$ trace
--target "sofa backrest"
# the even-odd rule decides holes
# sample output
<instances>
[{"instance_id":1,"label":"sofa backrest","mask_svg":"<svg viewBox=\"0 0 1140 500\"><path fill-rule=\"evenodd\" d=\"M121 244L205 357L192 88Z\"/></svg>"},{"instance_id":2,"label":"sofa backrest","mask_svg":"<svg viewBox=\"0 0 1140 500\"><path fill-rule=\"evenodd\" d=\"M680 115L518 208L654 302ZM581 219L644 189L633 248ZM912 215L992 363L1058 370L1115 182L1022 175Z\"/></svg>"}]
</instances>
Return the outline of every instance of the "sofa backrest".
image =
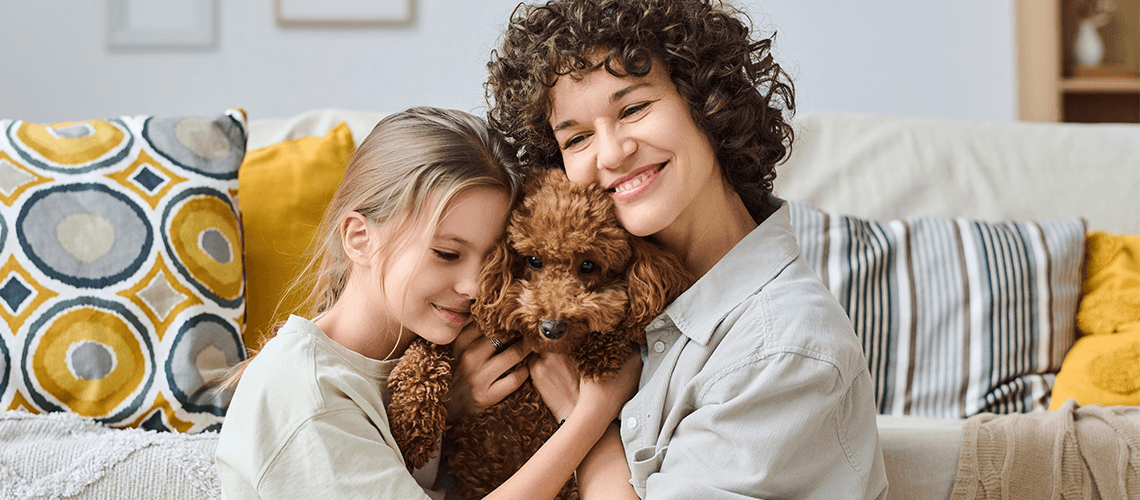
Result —
<instances>
[{"instance_id":1,"label":"sofa backrest","mask_svg":"<svg viewBox=\"0 0 1140 500\"><path fill-rule=\"evenodd\" d=\"M813 114L795 118L796 137L791 158L778 167L775 194L785 198L800 201L827 211L880 220L921 215L953 216L987 220L1085 217L1089 228L1140 234L1140 125L1047 124L1022 122L980 123L919 118L842 114Z\"/></svg>"}]
</instances>

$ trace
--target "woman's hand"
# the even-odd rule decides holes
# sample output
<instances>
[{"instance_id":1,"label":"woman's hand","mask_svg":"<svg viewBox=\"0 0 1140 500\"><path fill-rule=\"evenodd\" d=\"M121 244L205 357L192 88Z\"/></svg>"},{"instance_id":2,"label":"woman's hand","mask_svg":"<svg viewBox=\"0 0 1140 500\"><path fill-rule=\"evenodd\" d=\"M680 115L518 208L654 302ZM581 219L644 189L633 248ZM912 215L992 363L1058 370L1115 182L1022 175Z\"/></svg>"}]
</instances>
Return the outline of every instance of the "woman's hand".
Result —
<instances>
[{"instance_id":1,"label":"woman's hand","mask_svg":"<svg viewBox=\"0 0 1140 500\"><path fill-rule=\"evenodd\" d=\"M559 421L569 417L576 407L586 403L591 410L607 414L609 419L615 418L624 404L637 391L642 362L639 354L635 348L619 371L613 378L604 382L580 377L569 359L565 355L549 354L531 357L530 368L532 381L546 404Z\"/></svg>"},{"instance_id":2,"label":"woman's hand","mask_svg":"<svg viewBox=\"0 0 1140 500\"><path fill-rule=\"evenodd\" d=\"M447 403L448 421L462 414L482 412L500 401L520 386L530 374L527 365L521 362L527 355L519 342L496 355L495 348L473 323L463 329L452 345L453 361L453 378Z\"/></svg>"},{"instance_id":3,"label":"woman's hand","mask_svg":"<svg viewBox=\"0 0 1140 500\"><path fill-rule=\"evenodd\" d=\"M589 404L608 415L610 420L619 416L621 408L635 394L638 389L641 374L642 362L639 351L635 346L623 366L614 377L603 382L596 380L585 378L581 380L579 401L578 406Z\"/></svg>"},{"instance_id":4,"label":"woman's hand","mask_svg":"<svg viewBox=\"0 0 1140 500\"><path fill-rule=\"evenodd\" d=\"M579 398L579 389L580 379L576 369L565 355L549 353L532 356L529 362L531 378L534 385L545 403L557 420L561 422L570 415Z\"/></svg>"}]
</instances>

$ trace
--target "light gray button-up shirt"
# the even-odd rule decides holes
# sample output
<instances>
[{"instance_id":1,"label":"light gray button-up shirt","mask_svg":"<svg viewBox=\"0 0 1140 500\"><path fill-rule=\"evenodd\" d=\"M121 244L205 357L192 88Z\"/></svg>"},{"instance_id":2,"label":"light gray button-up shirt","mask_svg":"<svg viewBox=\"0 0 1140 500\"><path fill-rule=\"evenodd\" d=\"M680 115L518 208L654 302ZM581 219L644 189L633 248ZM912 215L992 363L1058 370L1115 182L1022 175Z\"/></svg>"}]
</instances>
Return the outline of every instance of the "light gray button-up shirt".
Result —
<instances>
[{"instance_id":1,"label":"light gray button-up shirt","mask_svg":"<svg viewBox=\"0 0 1140 500\"><path fill-rule=\"evenodd\" d=\"M644 499L881 499L886 497L887 481L878 437L872 384L862 350L844 311L801 256L792 231L787 204L780 200L781 207L747 236L648 327L641 389L623 408L620 427L635 490Z\"/></svg>"}]
</instances>

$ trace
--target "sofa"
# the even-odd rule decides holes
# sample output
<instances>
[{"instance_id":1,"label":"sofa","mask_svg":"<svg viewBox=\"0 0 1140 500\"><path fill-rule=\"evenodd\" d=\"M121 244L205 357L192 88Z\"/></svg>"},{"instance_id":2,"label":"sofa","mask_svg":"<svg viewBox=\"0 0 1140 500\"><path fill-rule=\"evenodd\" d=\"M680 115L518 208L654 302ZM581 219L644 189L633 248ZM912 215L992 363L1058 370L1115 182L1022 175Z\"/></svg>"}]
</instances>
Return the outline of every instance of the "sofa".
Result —
<instances>
[{"instance_id":1,"label":"sofa","mask_svg":"<svg viewBox=\"0 0 1140 500\"><path fill-rule=\"evenodd\" d=\"M205 383L258 346L265 331L299 300L288 284L301 267L312 232L353 148L386 113L323 109L279 119L251 118L237 108L211 117L131 117L43 126L0 119L0 218L4 218L0 275L0 314L6 325L0 350L0 498L221 498L212 460L229 395ZM964 424L977 414L1044 414L1071 397L1082 405L1109 404L1120 417L1140 428L1140 380L1132 367L1140 360L1140 269L1132 253L1140 230L1140 125L983 123L872 115L814 114L796 117L794 154L778 168L775 194L793 204L793 224L805 254L855 322L877 387L880 435L892 499L947 499L955 485ZM134 208L82 217L57 208L72 201ZM93 237L130 222L147 238L106 241ZM82 141L77 159L51 152L60 140ZM101 275L87 268L118 252L127 253ZM115 334L115 325L126 325L131 335Z\"/></svg>"}]
</instances>

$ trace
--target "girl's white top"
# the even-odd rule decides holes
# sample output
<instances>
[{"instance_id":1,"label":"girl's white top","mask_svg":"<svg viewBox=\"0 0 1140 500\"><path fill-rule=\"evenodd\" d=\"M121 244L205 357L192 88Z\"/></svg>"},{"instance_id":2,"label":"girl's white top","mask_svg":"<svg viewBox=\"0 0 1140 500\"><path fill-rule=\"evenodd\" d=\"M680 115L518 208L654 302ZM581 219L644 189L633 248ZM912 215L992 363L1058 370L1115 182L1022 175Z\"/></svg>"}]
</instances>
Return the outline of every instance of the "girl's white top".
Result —
<instances>
[{"instance_id":1,"label":"girl's white top","mask_svg":"<svg viewBox=\"0 0 1140 500\"><path fill-rule=\"evenodd\" d=\"M226 415L214 461L227 499L350 498L443 499L442 491L432 491L438 470L438 458L410 476L390 429L385 407L388 398L387 379L398 360L380 361L368 358L331 340L313 322L293 315L252 361L244 373Z\"/></svg>"}]
</instances>

